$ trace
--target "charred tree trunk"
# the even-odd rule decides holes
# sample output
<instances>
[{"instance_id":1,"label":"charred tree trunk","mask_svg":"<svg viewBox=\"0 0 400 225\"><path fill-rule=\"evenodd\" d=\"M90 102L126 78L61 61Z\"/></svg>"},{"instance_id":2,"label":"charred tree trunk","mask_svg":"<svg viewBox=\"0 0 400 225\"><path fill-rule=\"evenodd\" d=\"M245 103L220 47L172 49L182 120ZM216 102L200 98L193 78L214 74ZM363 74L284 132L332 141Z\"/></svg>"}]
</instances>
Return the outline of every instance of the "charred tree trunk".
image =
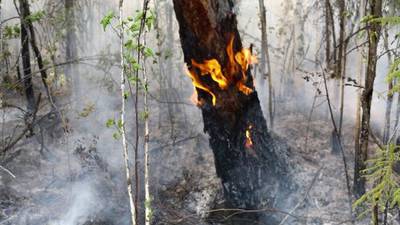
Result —
<instances>
[{"instance_id":1,"label":"charred tree trunk","mask_svg":"<svg viewBox=\"0 0 400 225\"><path fill-rule=\"evenodd\" d=\"M270 206L275 206L274 197L277 203L279 199L272 190L285 190L280 184L287 184L285 179L288 169L286 150L279 149L280 146L276 144L267 130L266 121L263 115L258 97L253 85L253 79L250 73L250 67L245 72L248 78L244 85L253 90L248 96L237 89L238 74L230 74L231 82L225 90L221 89L209 76L200 76L199 71L194 68L192 61L200 62L211 59L216 59L221 65L224 74L228 74L230 69L236 65L231 65L226 48L233 35L233 51L238 52L243 48L237 28L236 16L232 11L233 1L217 0L174 0L174 7L180 29L180 35L184 58L190 70L198 73L200 82L209 88L216 98L216 104L214 105L210 94L197 87L199 101L204 123L204 131L210 135L210 145L214 153L216 170L217 174L222 182L227 207L235 208L254 209ZM249 146L248 139L249 135L252 141Z\"/></svg>"},{"instance_id":2,"label":"charred tree trunk","mask_svg":"<svg viewBox=\"0 0 400 225\"><path fill-rule=\"evenodd\" d=\"M368 141L370 129L370 117L371 105L373 93L373 88L376 75L376 66L378 58L377 53L378 45L381 29L381 25L378 23L370 23L368 31L368 59L366 71L365 82L365 88L363 92L362 101L362 117L361 122L360 145L360 152L356 153L355 164L354 191L356 196L359 197L365 192L365 178L361 176L361 171L365 169L365 160L367 159L368 149ZM371 16L377 18L382 16L382 0L371 0L369 3Z\"/></svg>"},{"instance_id":3,"label":"charred tree trunk","mask_svg":"<svg viewBox=\"0 0 400 225\"><path fill-rule=\"evenodd\" d=\"M29 14L29 3L25 0L19 0L19 9L21 16L20 15L21 21L21 31L20 35L21 39L21 53L23 72L23 82L26 96L27 100L27 106L28 112L34 112L35 102L34 91L32 81L32 75L30 58L29 35L29 29L27 23L28 18Z\"/></svg>"}]
</instances>

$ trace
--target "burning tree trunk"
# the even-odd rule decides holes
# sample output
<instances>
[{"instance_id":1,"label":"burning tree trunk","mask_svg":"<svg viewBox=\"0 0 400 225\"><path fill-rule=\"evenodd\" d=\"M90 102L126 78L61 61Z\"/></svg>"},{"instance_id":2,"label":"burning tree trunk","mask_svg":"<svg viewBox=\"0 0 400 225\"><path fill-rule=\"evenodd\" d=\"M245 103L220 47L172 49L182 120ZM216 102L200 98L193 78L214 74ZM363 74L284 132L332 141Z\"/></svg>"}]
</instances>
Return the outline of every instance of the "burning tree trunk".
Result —
<instances>
[{"instance_id":1,"label":"burning tree trunk","mask_svg":"<svg viewBox=\"0 0 400 225\"><path fill-rule=\"evenodd\" d=\"M236 16L232 11L233 1L217 0L174 0L174 6L180 29L180 37L185 61L188 66L188 74L192 79L197 91L198 106L201 108L204 122L204 131L209 134L211 147L214 153L217 174L222 181L227 207L253 209L273 204L273 191L284 179L287 170L286 155L273 140L267 130L266 124L254 86L249 66L254 60L249 49L243 49L237 26Z\"/></svg>"}]
</instances>

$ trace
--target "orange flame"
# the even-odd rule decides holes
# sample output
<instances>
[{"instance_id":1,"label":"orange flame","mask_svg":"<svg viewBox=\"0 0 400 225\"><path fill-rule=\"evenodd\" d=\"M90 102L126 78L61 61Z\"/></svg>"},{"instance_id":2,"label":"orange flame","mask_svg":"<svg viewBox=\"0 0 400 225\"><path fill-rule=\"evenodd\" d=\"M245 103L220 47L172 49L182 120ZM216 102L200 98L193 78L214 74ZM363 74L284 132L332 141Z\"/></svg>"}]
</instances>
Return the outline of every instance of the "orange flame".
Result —
<instances>
[{"instance_id":1,"label":"orange flame","mask_svg":"<svg viewBox=\"0 0 400 225\"><path fill-rule=\"evenodd\" d=\"M249 124L248 130L247 128L245 134L246 138L245 147L248 148L252 148L253 146L253 142L251 136L251 132L250 132L252 128L251 124L250 126Z\"/></svg>"},{"instance_id":2,"label":"orange flame","mask_svg":"<svg viewBox=\"0 0 400 225\"><path fill-rule=\"evenodd\" d=\"M212 80L216 82L221 90L227 90L230 85L235 86L241 92L246 95L252 94L253 89L245 85L248 79L246 74L248 69L251 64L257 63L257 58L251 54L250 49L244 49L234 54L233 46L234 40L233 34L227 46L226 50L228 57L227 69L223 70L220 63L215 59L206 60L202 63L196 62L195 60L191 59L192 68L186 71L189 77L191 77L193 85L197 88L202 90L210 94L212 98L212 103L215 107L217 100L216 94L212 92L210 87L205 84L201 81L200 76L211 75ZM233 79L233 76L241 75L240 79ZM200 75L196 74L195 67L200 71Z\"/></svg>"},{"instance_id":3,"label":"orange flame","mask_svg":"<svg viewBox=\"0 0 400 225\"><path fill-rule=\"evenodd\" d=\"M203 84L198 76L195 71L191 70L186 70L187 75L192 78L192 82L195 87L207 92L208 93L212 96L212 101L213 105L216 105L216 97L214 93L213 93L207 85ZM196 94L197 96L197 91Z\"/></svg>"}]
</instances>

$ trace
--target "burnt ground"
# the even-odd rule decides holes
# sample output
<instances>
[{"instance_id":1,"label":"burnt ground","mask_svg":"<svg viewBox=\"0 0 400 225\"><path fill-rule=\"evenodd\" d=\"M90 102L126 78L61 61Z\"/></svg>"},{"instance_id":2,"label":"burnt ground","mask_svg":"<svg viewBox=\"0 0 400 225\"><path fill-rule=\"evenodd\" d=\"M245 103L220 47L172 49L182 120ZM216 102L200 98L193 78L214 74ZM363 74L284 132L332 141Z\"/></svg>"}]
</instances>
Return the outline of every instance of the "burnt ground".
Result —
<instances>
[{"instance_id":1,"label":"burnt ground","mask_svg":"<svg viewBox=\"0 0 400 225\"><path fill-rule=\"evenodd\" d=\"M105 154L101 147L102 136L82 135L78 138L73 133L65 135L56 115L48 115L43 122L43 129L33 138L26 138L11 151L2 157L1 165L12 171L16 179L1 170L0 175L0 225L122 225L129 224L123 172L121 167L113 165L107 154L114 151L119 151L119 144ZM215 173L212 151L208 145L208 137L199 129L193 129L183 120L174 125L175 141L171 141L170 127L166 126L152 132L152 168L153 224L174 224L189 225L224 224L233 215L254 213L223 209L222 189ZM274 208L260 209L261 213L275 215L280 224L299 224L320 225L349 224L349 205L342 156L331 153L331 139L332 127L326 115L315 115L309 123L306 115L295 113L285 113L277 119L274 131L280 141L290 146L290 158L294 168L292 172L296 188L290 196L291 202L284 208L278 209ZM344 126L344 144L349 168L352 168L353 125L349 123ZM11 120L5 126L11 128L17 124ZM247 224L269 224L268 221L252 222ZM356 222L360 224L369 224L366 220ZM305 149L305 139L308 132L308 143ZM40 144L47 143L45 147Z\"/></svg>"},{"instance_id":2,"label":"burnt ground","mask_svg":"<svg viewBox=\"0 0 400 225\"><path fill-rule=\"evenodd\" d=\"M349 212L348 198L342 159L340 155L332 154L330 141L332 129L329 122L317 119L310 122L307 149L304 148L306 129L308 122L305 116L297 114L288 114L279 118L275 131L277 136L284 137L282 141L288 143L290 147L291 162L294 166L293 176L298 188L291 196L294 200L286 209L261 209L267 214L276 214L283 224L313 224L317 225L330 224L352 224L346 222ZM194 151L190 157L196 159L201 157L201 162L195 161L195 167L189 165L184 169L180 180L161 192L160 203L169 210L160 211L160 224L199 224L200 217L212 224L223 224L232 214L245 213L236 211L227 211L223 209L222 191L215 176L215 172L212 166L213 159L207 146L203 146L202 155ZM345 143L347 149L351 150L351 144L352 138L346 138ZM352 154L349 150L346 155L348 161L351 161ZM351 126L345 128L347 134L352 133ZM185 173L190 173L189 177L185 178ZM268 224L266 220L259 224ZM353 167L350 162L349 167Z\"/></svg>"}]
</instances>

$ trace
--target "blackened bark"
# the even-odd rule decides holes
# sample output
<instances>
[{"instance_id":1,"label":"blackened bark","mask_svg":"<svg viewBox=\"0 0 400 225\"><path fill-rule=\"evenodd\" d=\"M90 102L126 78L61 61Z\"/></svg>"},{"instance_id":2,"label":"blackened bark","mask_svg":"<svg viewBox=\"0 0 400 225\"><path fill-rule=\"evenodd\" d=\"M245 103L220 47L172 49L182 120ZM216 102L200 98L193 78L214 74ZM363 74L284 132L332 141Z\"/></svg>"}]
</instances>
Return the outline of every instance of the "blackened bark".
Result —
<instances>
[{"instance_id":1,"label":"blackened bark","mask_svg":"<svg viewBox=\"0 0 400 225\"><path fill-rule=\"evenodd\" d=\"M26 96L27 100L27 106L28 112L34 112L35 102L34 91L32 81L32 75L30 59L29 36L29 29L27 25L27 19L29 15L29 3L25 0L19 0L19 9L21 16L20 15L21 21L21 35L20 33L21 41L21 53L23 72L23 81Z\"/></svg>"},{"instance_id":2,"label":"blackened bark","mask_svg":"<svg viewBox=\"0 0 400 225\"><path fill-rule=\"evenodd\" d=\"M325 58L327 68L331 67L330 66L331 60L331 43L330 24L330 18L329 13L330 15L329 4L329 0L325 0L325 51L326 55Z\"/></svg>"},{"instance_id":3,"label":"blackened bark","mask_svg":"<svg viewBox=\"0 0 400 225\"><path fill-rule=\"evenodd\" d=\"M366 72L365 83L365 87L363 92L362 101L362 118L361 122L360 145L360 152L356 152L355 165L354 190L356 196L359 197L365 192L365 178L361 176L361 171L365 169L365 162L367 158L368 154L368 141L370 129L370 117L371 105L373 93L373 88L376 75L376 66L378 58L377 54L378 46L381 30L381 25L378 23L369 23L368 36L368 60ZM369 6L370 4L370 15L377 18L382 16L382 0L371 0Z\"/></svg>"},{"instance_id":4,"label":"blackened bark","mask_svg":"<svg viewBox=\"0 0 400 225\"><path fill-rule=\"evenodd\" d=\"M208 85L217 97L217 104L213 106L210 95L198 88L198 98L204 103L200 107L202 112L204 124L204 131L210 135L210 145L214 153L216 170L222 182L227 207L251 209L261 208L267 206L275 206L274 200L279 201L274 190L285 190L280 184L286 184L287 173L288 169L286 150L277 145L267 130L266 121L262 112L256 90L251 95L244 95L233 85L226 90L221 90L211 79L202 77L202 82ZM180 37L185 61L190 68L192 58L198 62L208 59L216 58L225 69L229 62L226 47L232 35L235 37L233 47L235 53L242 49L242 43L237 28L237 23L235 15L232 11L233 5L231 1L219 0L174 0L174 7L180 29ZM253 144L252 148L246 148L246 130L250 130ZM254 90L250 68L247 72L249 78L245 84Z\"/></svg>"},{"instance_id":5,"label":"blackened bark","mask_svg":"<svg viewBox=\"0 0 400 225\"><path fill-rule=\"evenodd\" d=\"M42 82L45 88L46 94L50 103L51 103L52 107L54 107L54 103L51 94L50 90L47 83L47 73L44 64L42 55L38 47L36 39L36 36L32 22L30 20L26 20L25 23L28 29L29 29L29 33L30 35L29 40L37 61L41 76ZM26 1L25 11L26 10L27 15L31 15L29 5Z\"/></svg>"}]
</instances>

